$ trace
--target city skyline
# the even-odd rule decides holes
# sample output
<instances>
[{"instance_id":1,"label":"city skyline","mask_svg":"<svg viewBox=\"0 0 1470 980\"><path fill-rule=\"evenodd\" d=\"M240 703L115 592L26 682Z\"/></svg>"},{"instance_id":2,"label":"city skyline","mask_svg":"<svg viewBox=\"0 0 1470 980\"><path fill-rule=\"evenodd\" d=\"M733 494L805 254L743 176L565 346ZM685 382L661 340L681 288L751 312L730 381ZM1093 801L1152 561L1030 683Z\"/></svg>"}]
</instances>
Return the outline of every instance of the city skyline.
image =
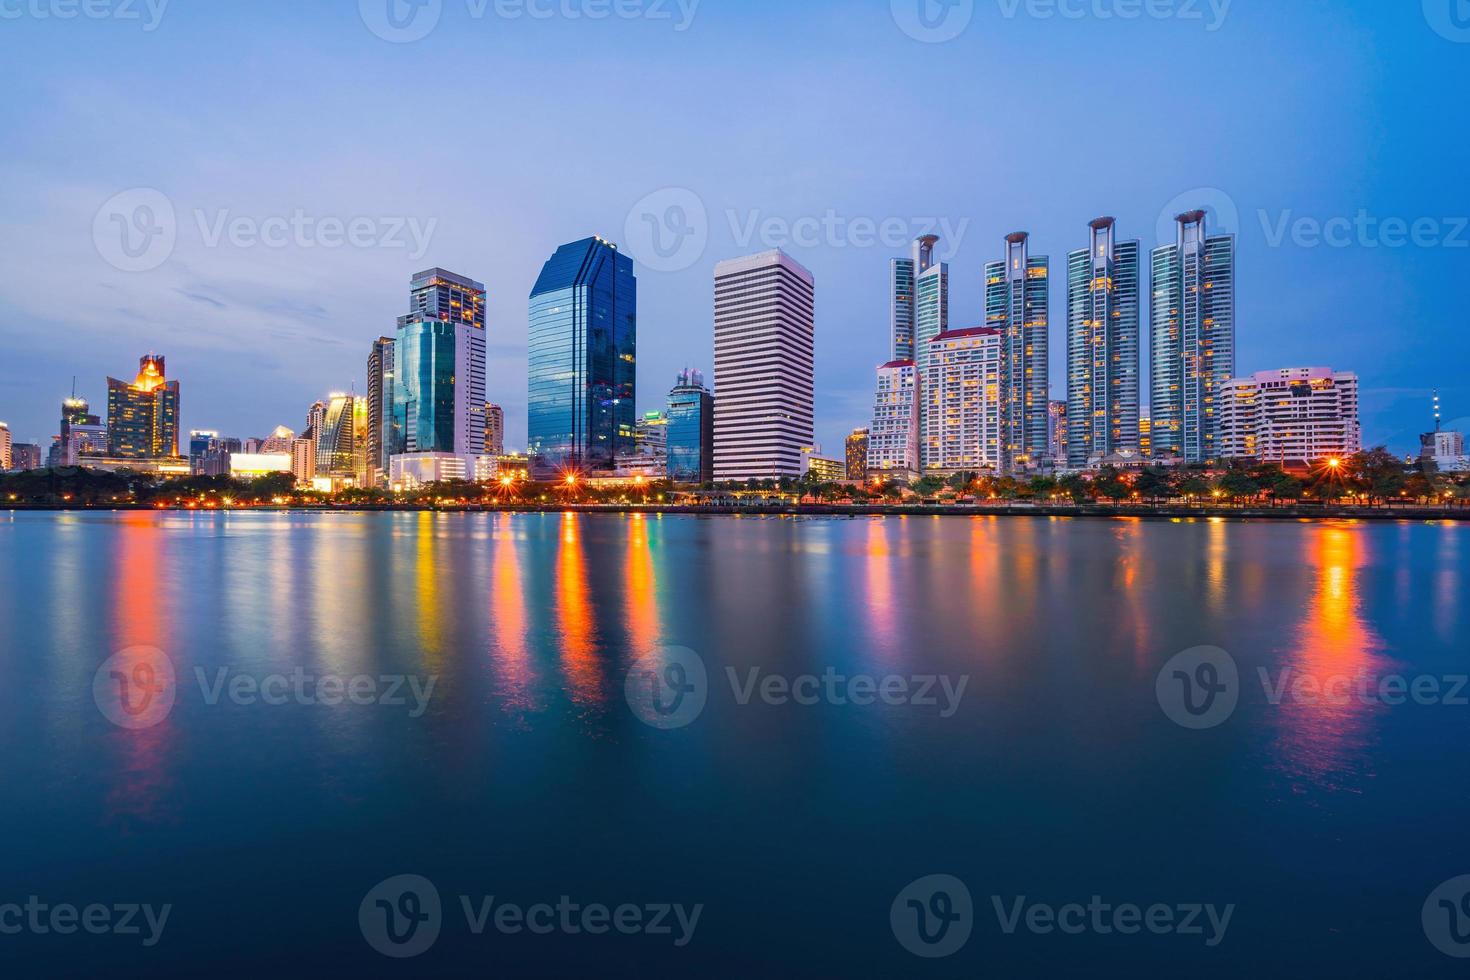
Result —
<instances>
[{"instance_id":1,"label":"city skyline","mask_svg":"<svg viewBox=\"0 0 1470 980\"><path fill-rule=\"evenodd\" d=\"M707 3L687 31L639 22L473 22L448 11L437 31L417 44L389 45L366 29L354 11L282 7L274 27L246 19L224 30L225 12L177 5L154 33L119 36L121 25L24 20L7 24L20 44L60 70L47 81L12 72L5 202L14 219L0 273L0 314L8 325L0 414L20 442L48 441L73 374L94 407L105 400L98 381L146 349L167 350L173 372L191 383L183 425L264 434L324 392L362 382L364 338L386 333L385 311L399 312L403 277L432 264L467 271L487 281L489 398L503 400L512 444L523 430L527 284L556 244L599 232L640 258L642 366L654 387L640 393L639 413L659 408L666 379L686 363L711 364L707 279L715 262L764 247L763 222L817 220L817 244L785 243L824 286L818 317L818 441L831 448L871 411L873 373L887 345L885 265L919 232L941 233L952 272L952 323L983 323L977 278L1002 234L1024 227L1037 253L1052 256L1054 281L1085 220L1104 212L1151 249L1160 217L1200 205L1231 213L1240 242L1239 369L1331 362L1362 374L1364 440L1409 453L1425 424L1430 389L1440 386L1453 420L1469 414L1470 387L1429 361L1457 364L1470 354L1455 296L1464 260L1450 220L1470 212L1460 175L1467 137L1460 106L1439 93L1463 49L1436 33L1417 7L1236 7L1218 31L1179 19L1074 23L978 9L968 31L946 44L921 44L896 26L885 5L755 3L734 10ZM203 234L234 218L259 221L303 208L313 217L438 220L428 247L345 249L208 245ZM109 198L134 188L158 188L177 211L178 242L169 261L149 272L122 273L97 254L92 222ZM626 232L641 200L671 188L688 188L707 212L708 241L691 264L668 272L649 264ZM436 84L406 71L427 58L461 65L466 90L490 92L455 159L429 161L405 144L403 133L456 121L464 103L430 97ZM595 160L573 153L558 125L579 85L597 77L618 106L591 122L611 153ZM1071 98L1091 73L1087 52L1101 42L1113 53L1127 91L1104 117ZM1306 85L1289 106L1243 67L1265 57L1288 77L1341 79L1333 91ZM775 94L804 93L821 117L811 128L772 127L763 108ZM1385 246L1384 220L1439 220L1439 244ZM946 151L879 136L864 124L885 108ZM640 61L636 79L574 54L594 39ZM86 109L89 92L117 84L163 101L126 100L105 118ZM1175 52L1187 48L1213 69L1206 84L1173 86ZM978 98L1023 75L1035 83L1025 106L992 99L977 123ZM852 230L856 219L903 224L902 242L867 242ZM1302 233L1298 223L1348 222L1345 247ZM1033 141L1024 154L999 151L992 134L1026 125ZM904 79L937 73L948 81L940 98L917 100ZM169 93L207 90L221 130ZM713 94L749 86L720 122L703 122ZM247 98L231 84L242 63L259 64L264 82ZM1066 350L1052 333L1051 394L1061 395ZM759 38L767 65L755 76L737 51ZM340 82L402 74L391 93ZM1115 150L1081 160L1075 147L1102 141ZM1062 318L1061 282L1052 282L1052 330ZM86 148L116 146L105 169ZM830 210L839 219L830 244L821 224ZM1376 52L1404 52L1389 73ZM267 119L277 139L248 139ZM1180 120L1194 119L1192 139L1179 139ZM1417 339L1384 345L1383 330ZM309 53L325 71L301 73Z\"/></svg>"}]
</instances>

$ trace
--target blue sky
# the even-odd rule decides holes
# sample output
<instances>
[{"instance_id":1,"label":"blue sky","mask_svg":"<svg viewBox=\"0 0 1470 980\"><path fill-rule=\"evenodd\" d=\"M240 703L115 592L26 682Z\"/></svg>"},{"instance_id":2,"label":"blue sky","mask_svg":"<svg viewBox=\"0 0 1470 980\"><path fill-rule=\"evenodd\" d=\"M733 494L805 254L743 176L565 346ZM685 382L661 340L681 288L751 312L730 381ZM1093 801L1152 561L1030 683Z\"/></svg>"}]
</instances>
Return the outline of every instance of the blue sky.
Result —
<instances>
[{"instance_id":1,"label":"blue sky","mask_svg":"<svg viewBox=\"0 0 1470 980\"><path fill-rule=\"evenodd\" d=\"M159 350L183 385L184 426L258 436L283 423L299 429L312 399L363 383L368 345L405 310L409 275L436 264L487 282L491 397L507 406L508 443L524 444L526 298L540 266L560 243L598 233L639 258L639 409L657 409L680 367L711 367L713 264L772 243L782 223L827 223L813 242L787 247L818 279L818 435L831 453L869 415L874 367L888 358L887 261L905 249L867 240L866 223L908 233L946 223L956 327L981 321L982 264L999 256L1006 232L1030 230L1035 253L1052 256L1053 395L1064 398L1064 253L1086 244L1086 221L1105 213L1149 247L1170 201L1194 200L1239 218L1239 373L1321 363L1362 375L1365 437L1406 452L1429 422L1429 389L1441 388L1448 418L1470 416L1466 289L1470 279L1470 3L1465 0L973 0L950 9L953 38L933 44L906 34L917 0L615 0L442 0L426 37L402 43L387 41L378 0L85 0L0 0L5 151L0 156L0 410L19 441L48 441L72 377L95 406L105 400L105 376L130 376L141 353ZM136 214L140 187L160 192L175 233L129 272L110 213ZM683 202L693 244L667 262L648 252L640 202ZM1336 218L1330 243L1312 232ZM337 240L359 218L353 244Z\"/></svg>"}]
</instances>

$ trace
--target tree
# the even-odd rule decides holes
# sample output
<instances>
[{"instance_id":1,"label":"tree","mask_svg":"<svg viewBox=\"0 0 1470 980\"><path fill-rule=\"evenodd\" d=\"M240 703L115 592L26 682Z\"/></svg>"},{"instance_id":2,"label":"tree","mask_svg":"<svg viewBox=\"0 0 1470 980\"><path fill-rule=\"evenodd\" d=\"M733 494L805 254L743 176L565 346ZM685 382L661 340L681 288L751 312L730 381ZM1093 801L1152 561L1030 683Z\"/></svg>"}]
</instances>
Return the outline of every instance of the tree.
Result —
<instances>
[{"instance_id":1,"label":"tree","mask_svg":"<svg viewBox=\"0 0 1470 980\"><path fill-rule=\"evenodd\" d=\"M1232 501L1243 499L1253 499L1260 493L1261 487L1249 474L1241 470L1230 470L1221 476L1216 482L1216 488L1223 496Z\"/></svg>"},{"instance_id":2,"label":"tree","mask_svg":"<svg viewBox=\"0 0 1470 980\"><path fill-rule=\"evenodd\" d=\"M924 476L912 483L911 488L916 494L923 498L933 497L944 487L944 482L935 476Z\"/></svg>"},{"instance_id":3,"label":"tree","mask_svg":"<svg viewBox=\"0 0 1470 980\"><path fill-rule=\"evenodd\" d=\"M1132 488L1122 480L1118 470L1112 466L1103 466L1094 479L1092 486L1094 494L1100 498L1104 498L1115 501L1120 501L1128 498L1132 492Z\"/></svg>"},{"instance_id":4,"label":"tree","mask_svg":"<svg viewBox=\"0 0 1470 980\"><path fill-rule=\"evenodd\" d=\"M1134 483L1134 489L1142 498L1151 502L1166 500L1173 496L1174 491L1166 476L1162 471L1155 468L1149 468L1140 473Z\"/></svg>"},{"instance_id":5,"label":"tree","mask_svg":"<svg viewBox=\"0 0 1470 980\"><path fill-rule=\"evenodd\" d=\"M1073 474L1062 477L1058 482L1058 490L1070 496L1074 504L1082 504L1089 498L1090 490L1088 483L1080 475Z\"/></svg>"},{"instance_id":6,"label":"tree","mask_svg":"<svg viewBox=\"0 0 1470 980\"><path fill-rule=\"evenodd\" d=\"M1398 498L1405 489L1407 481L1406 464L1382 446L1356 454L1346 462L1347 478L1352 486L1369 497L1370 504Z\"/></svg>"}]
</instances>

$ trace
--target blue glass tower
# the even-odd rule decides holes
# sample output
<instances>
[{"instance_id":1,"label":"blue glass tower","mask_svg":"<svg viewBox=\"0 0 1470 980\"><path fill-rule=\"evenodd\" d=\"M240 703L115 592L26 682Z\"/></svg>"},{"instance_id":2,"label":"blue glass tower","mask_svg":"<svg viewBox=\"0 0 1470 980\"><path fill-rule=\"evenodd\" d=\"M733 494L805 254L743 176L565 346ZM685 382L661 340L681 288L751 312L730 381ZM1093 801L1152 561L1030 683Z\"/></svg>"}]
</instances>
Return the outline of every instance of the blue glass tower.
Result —
<instances>
[{"instance_id":1,"label":"blue glass tower","mask_svg":"<svg viewBox=\"0 0 1470 980\"><path fill-rule=\"evenodd\" d=\"M635 450L636 284L632 259L601 238L590 238L560 247L545 265L531 293L529 304L528 445L533 476L540 479L553 478L564 470L608 471L614 469L616 455Z\"/></svg>"},{"instance_id":2,"label":"blue glass tower","mask_svg":"<svg viewBox=\"0 0 1470 980\"><path fill-rule=\"evenodd\" d=\"M677 383L670 393L667 405L667 478L676 483L705 485L713 482L713 420L714 398L704 383L701 371L687 370L680 373Z\"/></svg>"}]
</instances>

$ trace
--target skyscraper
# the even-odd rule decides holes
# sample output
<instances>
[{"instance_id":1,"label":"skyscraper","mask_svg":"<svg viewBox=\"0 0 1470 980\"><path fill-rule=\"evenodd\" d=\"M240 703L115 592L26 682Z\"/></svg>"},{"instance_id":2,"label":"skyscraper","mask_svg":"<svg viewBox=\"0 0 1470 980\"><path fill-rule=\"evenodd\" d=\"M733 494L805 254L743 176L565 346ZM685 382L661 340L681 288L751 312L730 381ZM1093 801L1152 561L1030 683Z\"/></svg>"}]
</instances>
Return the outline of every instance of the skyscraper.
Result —
<instances>
[{"instance_id":1,"label":"skyscraper","mask_svg":"<svg viewBox=\"0 0 1470 980\"><path fill-rule=\"evenodd\" d=\"M636 347L636 281L632 260L608 241L595 237L561 246L545 264L530 296L528 415L528 447L533 475L540 479L555 477L562 470L612 471L617 457L635 449Z\"/></svg>"},{"instance_id":2,"label":"skyscraper","mask_svg":"<svg viewBox=\"0 0 1470 980\"><path fill-rule=\"evenodd\" d=\"M0 471L9 471L12 467L12 436L7 423L0 422Z\"/></svg>"},{"instance_id":3,"label":"skyscraper","mask_svg":"<svg viewBox=\"0 0 1470 980\"><path fill-rule=\"evenodd\" d=\"M934 246L940 241L937 235L925 235L913 241L911 258L891 260L891 360L912 360L916 356L915 332L918 299L916 290L919 277L934 265Z\"/></svg>"},{"instance_id":4,"label":"skyscraper","mask_svg":"<svg viewBox=\"0 0 1470 980\"><path fill-rule=\"evenodd\" d=\"M775 250L718 263L715 272L715 393L714 452L715 480L720 482L802 477L802 449L814 444L814 372L815 286L811 273L784 252Z\"/></svg>"},{"instance_id":5,"label":"skyscraper","mask_svg":"<svg viewBox=\"0 0 1470 980\"><path fill-rule=\"evenodd\" d=\"M399 325L424 320L436 320L454 323L464 323L482 330L486 328L485 313L485 288L483 284L440 268L434 268L414 275L411 280L410 312L399 318Z\"/></svg>"},{"instance_id":6,"label":"skyscraper","mask_svg":"<svg viewBox=\"0 0 1470 980\"><path fill-rule=\"evenodd\" d=\"M315 473L320 476L356 479L360 476L366 477L367 401L359 396L338 393L331 395L316 439Z\"/></svg>"},{"instance_id":7,"label":"skyscraper","mask_svg":"<svg viewBox=\"0 0 1470 980\"><path fill-rule=\"evenodd\" d=\"M386 484L389 471L389 449L393 415L392 410L395 338L381 337L373 342L367 362L367 402L368 424L367 451L370 484L374 486Z\"/></svg>"},{"instance_id":8,"label":"skyscraper","mask_svg":"<svg viewBox=\"0 0 1470 980\"><path fill-rule=\"evenodd\" d=\"M1229 379L1219 392L1219 459L1250 459L1296 467L1307 466L1327 458L1349 456L1361 450L1359 411L1358 377L1354 374L1318 367L1259 372L1247 378Z\"/></svg>"},{"instance_id":9,"label":"skyscraper","mask_svg":"<svg viewBox=\"0 0 1470 980\"><path fill-rule=\"evenodd\" d=\"M896 360L881 366L877 372L877 389L868 452L868 470L906 480L917 477L919 468L919 418L917 396L916 364L911 360Z\"/></svg>"},{"instance_id":10,"label":"skyscraper","mask_svg":"<svg viewBox=\"0 0 1470 980\"><path fill-rule=\"evenodd\" d=\"M501 406L488 403L485 407L485 433L484 454L493 457L499 457L505 455L504 430L504 412Z\"/></svg>"},{"instance_id":11,"label":"skyscraper","mask_svg":"<svg viewBox=\"0 0 1470 980\"><path fill-rule=\"evenodd\" d=\"M384 385L391 378L391 395L384 395L386 475L396 484L394 457L417 457L411 466L415 473L432 477L454 474L473 480L476 470L475 459L484 455L486 334L484 316L484 287L479 282L436 268L413 278L410 305L413 312L399 319L391 355L381 355Z\"/></svg>"},{"instance_id":12,"label":"skyscraper","mask_svg":"<svg viewBox=\"0 0 1470 980\"><path fill-rule=\"evenodd\" d=\"M140 359L140 371L132 384L108 377L108 408L109 456L122 459L153 459L178 456L180 387L178 381L167 381L164 357L149 354Z\"/></svg>"},{"instance_id":13,"label":"skyscraper","mask_svg":"<svg viewBox=\"0 0 1470 980\"><path fill-rule=\"evenodd\" d=\"M1004 336L999 329L982 327L942 332L930 341L929 368L919 381L933 422L925 467L926 475L948 476L955 474L999 470L1001 464L1003 369Z\"/></svg>"},{"instance_id":14,"label":"skyscraper","mask_svg":"<svg viewBox=\"0 0 1470 980\"><path fill-rule=\"evenodd\" d=\"M1156 248L1151 255L1151 382L1152 448L1154 457L1177 457L1188 463L1200 463L1218 459L1219 437L1218 393L1221 385L1235 375L1235 236L1208 234L1206 211L1194 211L1177 216L1177 241Z\"/></svg>"},{"instance_id":15,"label":"skyscraper","mask_svg":"<svg viewBox=\"0 0 1470 980\"><path fill-rule=\"evenodd\" d=\"M667 401L667 478L674 483L705 485L714 480L713 446L714 400L700 371L687 369L680 373Z\"/></svg>"},{"instance_id":16,"label":"skyscraper","mask_svg":"<svg viewBox=\"0 0 1470 980\"><path fill-rule=\"evenodd\" d=\"M105 433L105 425L99 417L90 413L88 401L75 395L75 383L72 395L63 401L58 437L53 444L48 462L51 467L79 465L76 455L72 450L71 430L75 426L89 427L93 433L100 427ZM100 452L107 452L105 444Z\"/></svg>"},{"instance_id":17,"label":"skyscraper","mask_svg":"<svg viewBox=\"0 0 1470 980\"><path fill-rule=\"evenodd\" d=\"M1139 455L1141 315L1140 292L1140 241L1117 242L1115 218L1103 217L1090 222L1090 247L1068 254L1067 354L1067 464L1073 467L1095 466L1115 454Z\"/></svg>"},{"instance_id":18,"label":"skyscraper","mask_svg":"<svg viewBox=\"0 0 1470 980\"><path fill-rule=\"evenodd\" d=\"M1029 234L1019 231L1006 237L1006 260L987 264L985 299L987 326L1001 330L1003 349L1001 470L1008 474L1039 466L1044 460L1048 442L1047 427L1049 411L1049 258L1029 256Z\"/></svg>"},{"instance_id":19,"label":"skyscraper","mask_svg":"<svg viewBox=\"0 0 1470 980\"><path fill-rule=\"evenodd\" d=\"M932 390L926 387L931 356L930 343L949 329L949 267L942 262L924 267L920 256L932 255L932 246L938 239L933 235L919 241L924 246L922 252L916 243L916 282L914 344L916 368L916 385L919 437L920 467L927 469L931 464L930 453L939 436L942 423L938 417Z\"/></svg>"}]
</instances>

